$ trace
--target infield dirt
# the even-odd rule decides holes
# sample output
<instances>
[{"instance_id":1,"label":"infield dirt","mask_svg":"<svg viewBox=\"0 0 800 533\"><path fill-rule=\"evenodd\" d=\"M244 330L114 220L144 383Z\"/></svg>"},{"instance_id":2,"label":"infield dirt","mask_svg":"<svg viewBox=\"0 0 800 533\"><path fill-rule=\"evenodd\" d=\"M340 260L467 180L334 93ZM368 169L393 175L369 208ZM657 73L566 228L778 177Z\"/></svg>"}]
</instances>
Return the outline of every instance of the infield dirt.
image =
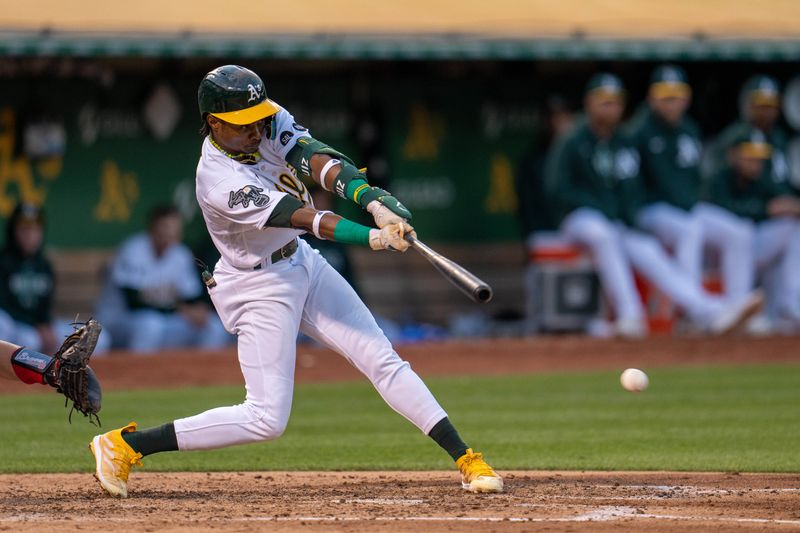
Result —
<instances>
[{"instance_id":1,"label":"infield dirt","mask_svg":"<svg viewBox=\"0 0 800 533\"><path fill-rule=\"evenodd\" d=\"M478 495L461 491L455 472L348 472L300 473L265 472L261 473L137 473L131 482L129 499L118 501L104 495L89 474L0 476L0 530L26 531L260 531L320 530L375 531L425 530L434 531L470 530L483 531L611 531L646 528L650 531L753 530L799 530L800 526L798 475L678 473L518 472L505 472L507 490L504 494Z\"/></svg>"}]
</instances>

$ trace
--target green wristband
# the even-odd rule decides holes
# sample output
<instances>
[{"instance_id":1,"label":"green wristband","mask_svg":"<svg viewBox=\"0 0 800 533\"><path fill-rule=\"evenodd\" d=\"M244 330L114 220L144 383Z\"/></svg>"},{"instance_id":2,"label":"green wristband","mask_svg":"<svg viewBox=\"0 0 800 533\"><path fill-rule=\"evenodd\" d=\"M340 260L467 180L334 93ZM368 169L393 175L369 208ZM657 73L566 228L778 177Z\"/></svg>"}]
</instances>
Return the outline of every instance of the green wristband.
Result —
<instances>
[{"instance_id":1,"label":"green wristband","mask_svg":"<svg viewBox=\"0 0 800 533\"><path fill-rule=\"evenodd\" d=\"M363 173L350 162L342 160L340 162L341 168L333 182L332 187L332 191L336 194L345 199L352 199L352 197L348 198L349 185L355 180L364 180L365 177Z\"/></svg>"},{"instance_id":2,"label":"green wristband","mask_svg":"<svg viewBox=\"0 0 800 533\"><path fill-rule=\"evenodd\" d=\"M355 244L367 246L369 245L370 228L343 218L335 226L334 231L333 240L343 243L350 244Z\"/></svg>"},{"instance_id":3,"label":"green wristband","mask_svg":"<svg viewBox=\"0 0 800 533\"><path fill-rule=\"evenodd\" d=\"M359 198L367 189L368 191L370 187L366 180L359 178L355 178L347 184L346 193L346 197L358 204L359 202Z\"/></svg>"}]
</instances>

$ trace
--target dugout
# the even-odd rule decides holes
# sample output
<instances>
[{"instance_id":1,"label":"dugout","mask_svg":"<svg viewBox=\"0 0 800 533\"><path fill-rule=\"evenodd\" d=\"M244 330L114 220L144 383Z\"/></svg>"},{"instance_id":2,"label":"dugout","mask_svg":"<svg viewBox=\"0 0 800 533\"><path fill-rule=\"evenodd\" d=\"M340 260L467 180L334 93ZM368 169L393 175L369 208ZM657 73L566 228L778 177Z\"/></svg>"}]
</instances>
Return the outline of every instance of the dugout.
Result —
<instances>
[{"instance_id":1,"label":"dugout","mask_svg":"<svg viewBox=\"0 0 800 533\"><path fill-rule=\"evenodd\" d=\"M600 0L553 2L502 0L487 14L485 2L387 2L363 7L359 1L341 0L334 11L318 0L281 5L228 1L222 13L217 2L195 1L109 6L90 0L77 6L51 0L36 0L0 13L0 217L6 217L18 198L43 203L49 215L48 241L55 252L79 257L85 250L107 250L141 227L149 207L169 199L180 205L190 223L189 241L200 246L205 234L193 198L193 177L199 143L195 93L201 75L220 63L238 62L255 69L266 81L269 95L289 108L314 134L368 164L373 180L387 185L413 210L418 231L493 284L498 290L488 312L522 308L523 235L518 222L519 201L512 181L523 153L534 150L543 134L544 102L555 93L577 106L586 79L600 68L618 73L628 85L632 105L642 100L650 70L661 61L677 62L687 69L695 94L692 112L708 137L736 118L738 88L751 73L766 72L786 84L798 74L800 5L792 1L671 2L669 6L648 2ZM392 269L368 253L355 254L368 303L393 301L379 312L440 322L471 305L431 271L398 261ZM91 299L95 272L82 276L87 288L77 291ZM69 261L72 281L80 279L80 259ZM73 313L73 296L60 299L62 311ZM417 284L406 280L409 269L414 269ZM391 273L390 289L379 277Z\"/></svg>"}]
</instances>

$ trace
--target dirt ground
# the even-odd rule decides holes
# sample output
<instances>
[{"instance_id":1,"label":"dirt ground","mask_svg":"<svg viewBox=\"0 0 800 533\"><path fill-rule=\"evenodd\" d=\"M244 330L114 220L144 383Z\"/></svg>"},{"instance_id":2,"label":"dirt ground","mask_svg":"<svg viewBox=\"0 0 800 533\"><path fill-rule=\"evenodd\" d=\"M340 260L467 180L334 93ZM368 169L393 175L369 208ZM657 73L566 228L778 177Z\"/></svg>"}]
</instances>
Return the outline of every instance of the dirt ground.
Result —
<instances>
[{"instance_id":1,"label":"dirt ground","mask_svg":"<svg viewBox=\"0 0 800 533\"><path fill-rule=\"evenodd\" d=\"M88 531L95 530L154 531L284 531L303 530L394 531L417 529L436 531L469 530L492 531L610 531L642 529L653 531L750 530L800 530L800 476L792 475L660 473L505 472L507 492L494 495L475 495L460 490L455 472L401 472L251 473L137 473L131 480L129 499L116 501L104 495L89 474L0 476L0 531Z\"/></svg>"},{"instance_id":2,"label":"dirt ground","mask_svg":"<svg viewBox=\"0 0 800 533\"><path fill-rule=\"evenodd\" d=\"M134 473L128 500L115 500L105 495L89 474L0 475L0 531L89 531L107 529L134 531L278 531L303 530L394 531L421 529L433 531L471 530L492 531L615 531L647 528L651 531L764 530L800 531L800 474L569 472L504 472L507 491L496 495L473 495L460 490L457 472L362 472ZM687 365L781 363L800 364L800 338L655 339L643 342L609 341L563 337L522 340L485 341L404 346L399 351L423 377L438 375L536 373L540 372ZM145 358L117 353L91 362L106 390L118 389L243 383L234 350L218 353L173 353ZM298 349L297 380L313 382L359 379L359 375L343 358L321 349L301 345ZM37 389L3 380L0 394L28 393Z\"/></svg>"}]
</instances>

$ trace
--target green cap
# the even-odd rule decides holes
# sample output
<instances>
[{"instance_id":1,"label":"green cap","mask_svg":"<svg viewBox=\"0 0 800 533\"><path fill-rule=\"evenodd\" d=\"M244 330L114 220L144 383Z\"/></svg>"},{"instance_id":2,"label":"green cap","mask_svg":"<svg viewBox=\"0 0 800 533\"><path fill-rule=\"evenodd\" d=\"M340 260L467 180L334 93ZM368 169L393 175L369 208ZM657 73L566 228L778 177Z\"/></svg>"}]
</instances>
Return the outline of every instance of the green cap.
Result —
<instances>
[{"instance_id":1,"label":"green cap","mask_svg":"<svg viewBox=\"0 0 800 533\"><path fill-rule=\"evenodd\" d=\"M772 148L763 132L756 128L752 128L748 127L743 129L734 139L734 145L740 152L743 156L761 159L769 159L772 154Z\"/></svg>"},{"instance_id":2,"label":"green cap","mask_svg":"<svg viewBox=\"0 0 800 533\"><path fill-rule=\"evenodd\" d=\"M780 86L776 79L765 75L755 75L746 81L742 89L742 93L747 102L756 105L764 105L778 107L780 104Z\"/></svg>"},{"instance_id":3,"label":"green cap","mask_svg":"<svg viewBox=\"0 0 800 533\"><path fill-rule=\"evenodd\" d=\"M226 65L217 68L208 73L201 82L198 91L198 101L200 113L203 117L208 113L226 122L239 125L249 124L265 118L278 112L280 108L277 104L267 98L265 87L260 77L250 70L236 65Z\"/></svg>"},{"instance_id":4,"label":"green cap","mask_svg":"<svg viewBox=\"0 0 800 533\"><path fill-rule=\"evenodd\" d=\"M593 76L587 84L585 94L598 95L608 99L618 99L624 97L625 93L624 87L620 78L613 74L602 72Z\"/></svg>"},{"instance_id":5,"label":"green cap","mask_svg":"<svg viewBox=\"0 0 800 533\"><path fill-rule=\"evenodd\" d=\"M691 91L685 71L680 67L673 65L662 65L655 69L651 75L650 86L650 94L656 98L683 97L690 95Z\"/></svg>"}]
</instances>

